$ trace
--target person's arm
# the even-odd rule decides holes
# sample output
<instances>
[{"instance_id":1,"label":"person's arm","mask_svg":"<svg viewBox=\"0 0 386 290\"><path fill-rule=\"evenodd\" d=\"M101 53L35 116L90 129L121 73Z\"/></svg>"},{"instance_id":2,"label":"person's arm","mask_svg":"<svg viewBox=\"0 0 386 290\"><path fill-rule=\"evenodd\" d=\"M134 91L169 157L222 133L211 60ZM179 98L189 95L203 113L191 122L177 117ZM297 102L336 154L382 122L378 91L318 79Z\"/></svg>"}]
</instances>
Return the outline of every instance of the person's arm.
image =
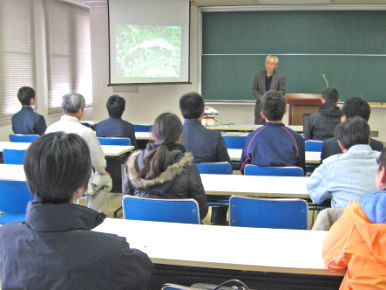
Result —
<instances>
[{"instance_id":1,"label":"person's arm","mask_svg":"<svg viewBox=\"0 0 386 290\"><path fill-rule=\"evenodd\" d=\"M262 93L260 88L258 82L259 73L256 73L255 78L253 82L252 91L253 94L256 99L256 100L261 98Z\"/></svg>"},{"instance_id":2,"label":"person's arm","mask_svg":"<svg viewBox=\"0 0 386 290\"><path fill-rule=\"evenodd\" d=\"M285 86L285 77L283 76L281 76L278 81L279 82L278 87L278 91L283 95L285 95L286 91Z\"/></svg>"},{"instance_id":3,"label":"person's arm","mask_svg":"<svg viewBox=\"0 0 386 290\"><path fill-rule=\"evenodd\" d=\"M35 124L34 127L34 131L39 135L43 135L45 132L47 128L46 121L45 123L45 118L42 116L40 116L38 120Z\"/></svg>"},{"instance_id":4,"label":"person's arm","mask_svg":"<svg viewBox=\"0 0 386 290\"><path fill-rule=\"evenodd\" d=\"M301 167L305 174L305 140L299 134L297 138L298 151L297 166Z\"/></svg>"},{"instance_id":5,"label":"person's arm","mask_svg":"<svg viewBox=\"0 0 386 290\"><path fill-rule=\"evenodd\" d=\"M216 162L227 162L231 165L232 165L231 160L229 156L225 141L224 140L220 133L217 141L216 156Z\"/></svg>"},{"instance_id":6,"label":"person's arm","mask_svg":"<svg viewBox=\"0 0 386 290\"><path fill-rule=\"evenodd\" d=\"M188 184L189 196L197 201L199 205L200 217L201 220L205 218L207 214L208 210L208 206L206 194L202 183L200 175L196 166L194 163L192 163L187 174L189 179Z\"/></svg>"},{"instance_id":7,"label":"person's arm","mask_svg":"<svg viewBox=\"0 0 386 290\"><path fill-rule=\"evenodd\" d=\"M133 125L131 124L129 124L129 137L131 141L133 147L134 145L135 149L138 149L137 141L135 135L135 130Z\"/></svg>"},{"instance_id":8,"label":"person's arm","mask_svg":"<svg viewBox=\"0 0 386 290\"><path fill-rule=\"evenodd\" d=\"M323 243L323 248L322 253L323 259L326 265L330 271L335 272L342 272L346 270L350 261L351 257L350 253L346 252L346 248L349 242L352 232L354 228L351 215L354 208L358 206L354 203L346 209L343 214L332 226L330 230Z\"/></svg>"},{"instance_id":9,"label":"person's arm","mask_svg":"<svg viewBox=\"0 0 386 290\"><path fill-rule=\"evenodd\" d=\"M331 198L331 195L328 190L328 180L327 176L328 172L328 167L323 163L317 168L316 168L310 177L308 181L306 186L307 188L307 192L309 195L314 204L319 204L326 200L326 199Z\"/></svg>"},{"instance_id":10,"label":"person's arm","mask_svg":"<svg viewBox=\"0 0 386 290\"><path fill-rule=\"evenodd\" d=\"M93 167L98 174L105 174L106 162L103 150L96 136L95 132L90 129L90 132L87 133L82 136L85 140L89 147L90 151L91 163Z\"/></svg>"},{"instance_id":11,"label":"person's arm","mask_svg":"<svg viewBox=\"0 0 386 290\"><path fill-rule=\"evenodd\" d=\"M311 116L307 116L309 117L305 118L305 122L303 126L304 139L307 140L313 139L312 138L312 129L311 122L312 124Z\"/></svg>"}]
</instances>

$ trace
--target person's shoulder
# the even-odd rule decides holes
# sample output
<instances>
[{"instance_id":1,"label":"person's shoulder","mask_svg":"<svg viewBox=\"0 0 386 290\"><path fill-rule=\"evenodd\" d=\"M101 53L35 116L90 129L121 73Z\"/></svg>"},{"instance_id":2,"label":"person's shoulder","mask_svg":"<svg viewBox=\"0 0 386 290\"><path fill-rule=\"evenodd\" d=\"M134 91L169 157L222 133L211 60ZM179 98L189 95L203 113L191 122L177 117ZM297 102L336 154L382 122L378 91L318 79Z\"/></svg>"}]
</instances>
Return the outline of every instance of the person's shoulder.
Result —
<instances>
[{"instance_id":1,"label":"person's shoulder","mask_svg":"<svg viewBox=\"0 0 386 290\"><path fill-rule=\"evenodd\" d=\"M378 151L382 151L384 146L383 147L383 143L379 141L372 138L370 138L370 145L372 149Z\"/></svg>"},{"instance_id":2,"label":"person's shoulder","mask_svg":"<svg viewBox=\"0 0 386 290\"><path fill-rule=\"evenodd\" d=\"M371 222L381 224L386 224L386 190L382 190L384 191L370 193L361 198L360 203L360 205L364 212Z\"/></svg>"}]
</instances>

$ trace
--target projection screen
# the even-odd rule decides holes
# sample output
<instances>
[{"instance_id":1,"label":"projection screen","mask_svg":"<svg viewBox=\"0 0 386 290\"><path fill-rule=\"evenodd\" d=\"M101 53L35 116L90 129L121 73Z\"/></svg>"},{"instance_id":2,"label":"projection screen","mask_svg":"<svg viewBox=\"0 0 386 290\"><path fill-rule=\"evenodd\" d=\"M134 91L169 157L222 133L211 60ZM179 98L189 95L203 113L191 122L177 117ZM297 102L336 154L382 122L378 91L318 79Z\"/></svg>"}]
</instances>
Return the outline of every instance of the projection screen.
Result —
<instances>
[{"instance_id":1,"label":"projection screen","mask_svg":"<svg viewBox=\"0 0 386 290\"><path fill-rule=\"evenodd\" d=\"M190 81L189 68L189 59L190 5L189 0L108 0L109 28L110 70L110 84L139 84L162 83L186 83Z\"/></svg>"}]
</instances>

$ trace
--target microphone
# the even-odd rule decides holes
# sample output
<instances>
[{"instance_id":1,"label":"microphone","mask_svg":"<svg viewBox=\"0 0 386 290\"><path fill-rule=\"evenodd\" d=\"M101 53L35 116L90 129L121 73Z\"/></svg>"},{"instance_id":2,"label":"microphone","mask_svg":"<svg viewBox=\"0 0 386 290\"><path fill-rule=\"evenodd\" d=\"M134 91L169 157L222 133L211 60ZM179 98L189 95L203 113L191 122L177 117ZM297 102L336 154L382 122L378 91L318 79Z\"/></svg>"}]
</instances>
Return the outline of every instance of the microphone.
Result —
<instances>
[{"instance_id":1,"label":"microphone","mask_svg":"<svg viewBox=\"0 0 386 290\"><path fill-rule=\"evenodd\" d=\"M324 73L322 73L322 75L326 84L326 88L329 88L329 86L328 82Z\"/></svg>"}]
</instances>

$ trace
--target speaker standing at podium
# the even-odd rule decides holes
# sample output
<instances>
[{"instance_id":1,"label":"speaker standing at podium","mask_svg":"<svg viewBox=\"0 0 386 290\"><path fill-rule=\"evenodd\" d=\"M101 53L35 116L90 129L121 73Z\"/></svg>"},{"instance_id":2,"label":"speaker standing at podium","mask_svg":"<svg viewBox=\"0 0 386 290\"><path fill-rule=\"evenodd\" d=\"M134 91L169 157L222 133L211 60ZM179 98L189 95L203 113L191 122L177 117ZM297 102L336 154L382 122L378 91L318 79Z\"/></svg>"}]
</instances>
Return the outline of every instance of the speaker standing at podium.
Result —
<instances>
[{"instance_id":1,"label":"speaker standing at podium","mask_svg":"<svg viewBox=\"0 0 386 290\"><path fill-rule=\"evenodd\" d=\"M260 116L261 106L261 98L263 94L267 91L272 90L276 90L285 95L285 80L284 76L280 73L275 71L278 66L279 61L278 57L269 55L266 58L264 63L266 70L256 73L255 78L253 83L252 92L256 99L255 112L255 124L264 124L265 120Z\"/></svg>"}]
</instances>

